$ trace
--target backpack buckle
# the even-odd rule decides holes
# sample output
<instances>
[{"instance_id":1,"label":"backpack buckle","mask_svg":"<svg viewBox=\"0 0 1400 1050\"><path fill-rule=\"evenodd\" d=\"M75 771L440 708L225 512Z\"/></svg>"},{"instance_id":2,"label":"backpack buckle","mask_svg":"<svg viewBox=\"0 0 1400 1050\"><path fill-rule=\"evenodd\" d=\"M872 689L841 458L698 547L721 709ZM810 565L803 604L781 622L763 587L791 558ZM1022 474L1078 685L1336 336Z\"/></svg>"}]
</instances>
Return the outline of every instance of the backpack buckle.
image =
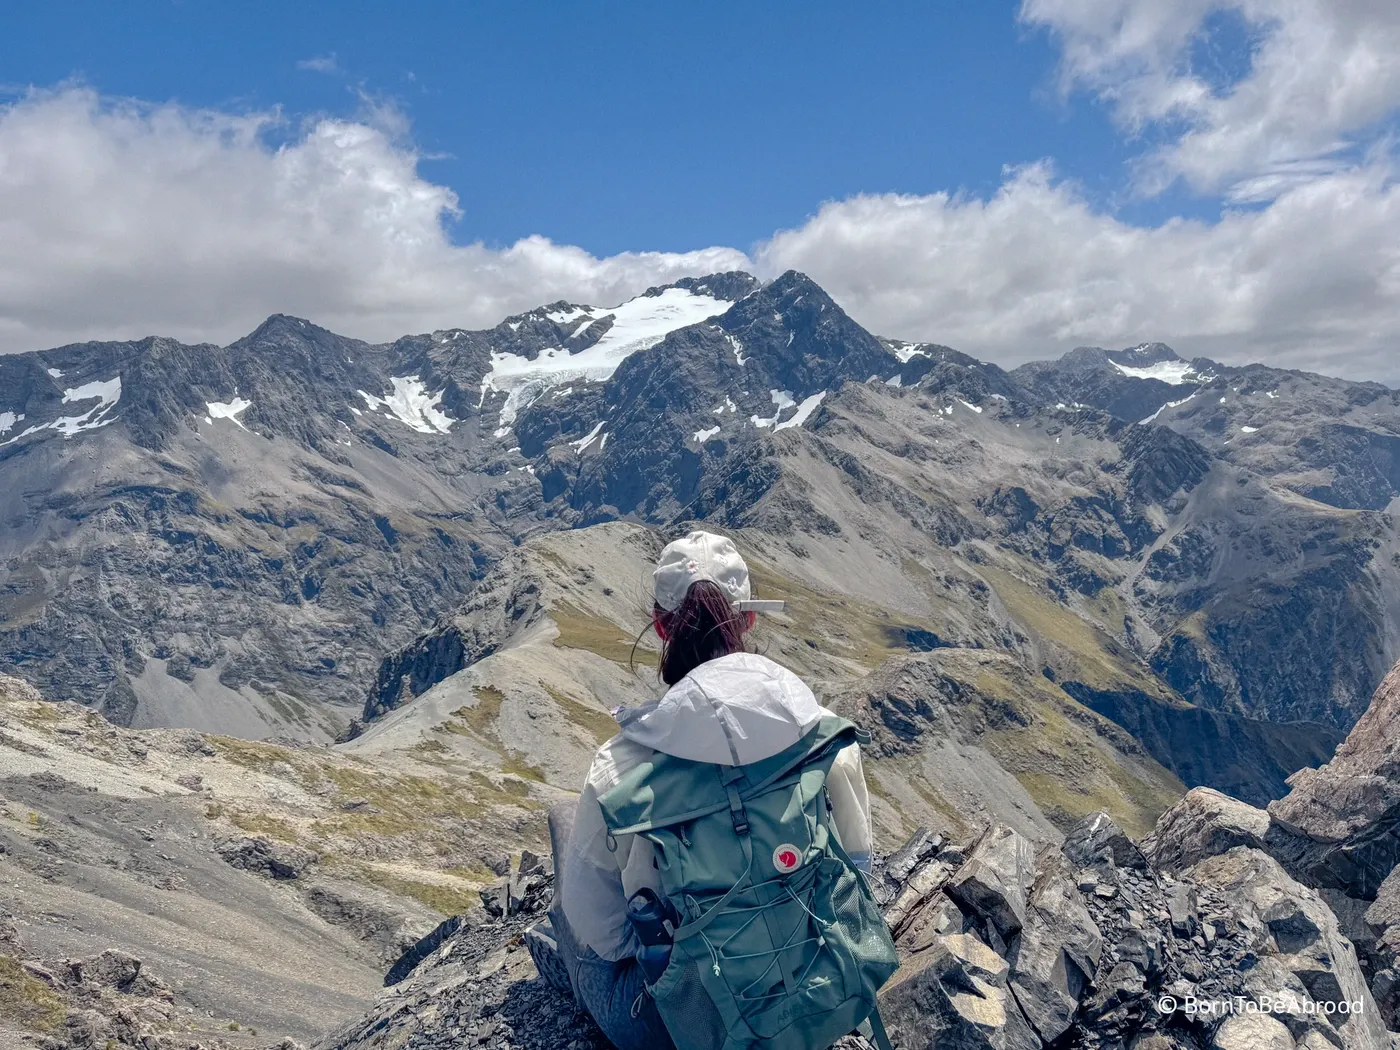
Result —
<instances>
[{"instance_id":1,"label":"backpack buckle","mask_svg":"<svg viewBox=\"0 0 1400 1050\"><path fill-rule=\"evenodd\" d=\"M731 812L731 818L735 832L741 836L749 835L750 827L742 798L732 782L725 784Z\"/></svg>"},{"instance_id":2,"label":"backpack buckle","mask_svg":"<svg viewBox=\"0 0 1400 1050\"><path fill-rule=\"evenodd\" d=\"M735 832L740 835L747 835L751 829L748 821L746 812L742 806L737 809L731 809L731 818Z\"/></svg>"}]
</instances>

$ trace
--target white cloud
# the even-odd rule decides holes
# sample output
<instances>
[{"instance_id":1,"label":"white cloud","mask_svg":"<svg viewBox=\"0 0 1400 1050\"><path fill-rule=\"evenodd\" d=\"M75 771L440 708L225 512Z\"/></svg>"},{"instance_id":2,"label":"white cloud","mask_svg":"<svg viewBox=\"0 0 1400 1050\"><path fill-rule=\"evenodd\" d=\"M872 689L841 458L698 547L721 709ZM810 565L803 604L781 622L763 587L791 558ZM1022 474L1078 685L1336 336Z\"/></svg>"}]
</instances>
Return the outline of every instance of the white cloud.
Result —
<instances>
[{"instance_id":1,"label":"white cloud","mask_svg":"<svg viewBox=\"0 0 1400 1050\"><path fill-rule=\"evenodd\" d=\"M103 100L85 89L34 94L0 109L0 351L35 349L70 341L164 334L187 340L230 341L276 311L306 316L338 332L375 340L442 327L490 327L507 314L561 298L606 306L681 276L744 267L768 277L792 266L813 275L859 321L883 335L940 341L1007 364L1082 344L1131 345L1155 338L1229 361L1255 359L1364 377L1400 379L1393 349L1400 326L1400 193L1384 158L1286 185L1262 207L1228 213L1216 223L1175 220L1156 227L1135 227L1097 210L1043 164L1011 171L991 199L947 195L859 197L827 204L802 227L776 234L748 255L725 246L687 253L631 253L603 258L535 236L500 250L451 243L442 224L459 207L451 191L419 176L416 156L388 124L327 120L300 128L276 149L266 141L272 114L239 115Z\"/></svg>"},{"instance_id":2,"label":"white cloud","mask_svg":"<svg viewBox=\"0 0 1400 1050\"><path fill-rule=\"evenodd\" d=\"M655 283L747 264L744 253L723 248L683 254L629 253L604 259L533 236L502 250L451 244L442 222L457 211L454 193L417 175L415 154L383 124L320 120L277 149L263 135L276 118L269 114L238 115L102 99L87 89L31 94L0 110L0 351L35 349L67 341L164 335L224 342L245 333L272 312L294 313L355 336L377 340L436 327L494 325L504 316L560 297L611 305Z\"/></svg>"},{"instance_id":3,"label":"white cloud","mask_svg":"<svg viewBox=\"0 0 1400 1050\"><path fill-rule=\"evenodd\" d=\"M991 200L950 196L870 196L829 203L800 228L776 234L758 253L765 271L794 267L809 273L857 318L882 334L939 341L1009 364L1079 344L1130 345L1161 338L1184 352L1238 362L1256 360L1372 378L1400 378L1394 349L1400 326L1400 189L1383 166L1332 174L1288 189L1263 209L1229 212L1217 222L1173 220L1157 227L1136 227L1094 210L1074 188L1040 165L1013 171Z\"/></svg>"},{"instance_id":4,"label":"white cloud","mask_svg":"<svg viewBox=\"0 0 1400 1050\"><path fill-rule=\"evenodd\" d=\"M338 60L334 52L326 55L316 56L298 61L296 65L299 70L329 74L339 71Z\"/></svg>"},{"instance_id":5,"label":"white cloud","mask_svg":"<svg viewBox=\"0 0 1400 1050\"><path fill-rule=\"evenodd\" d=\"M1062 49L1062 86L1084 86L1109 103L1119 122L1134 132L1157 130L1170 139L1145 157L1139 173L1142 189L1155 193L1180 176L1201 192L1227 191L1236 200L1266 200L1290 186L1335 172L1355 161L1353 152L1384 131L1377 128L1400 107L1400 2L1384 0L1022 0L1021 20L1050 29ZM1213 76L1202 60L1228 25L1239 39L1222 46L1246 50L1238 76Z\"/></svg>"}]
</instances>

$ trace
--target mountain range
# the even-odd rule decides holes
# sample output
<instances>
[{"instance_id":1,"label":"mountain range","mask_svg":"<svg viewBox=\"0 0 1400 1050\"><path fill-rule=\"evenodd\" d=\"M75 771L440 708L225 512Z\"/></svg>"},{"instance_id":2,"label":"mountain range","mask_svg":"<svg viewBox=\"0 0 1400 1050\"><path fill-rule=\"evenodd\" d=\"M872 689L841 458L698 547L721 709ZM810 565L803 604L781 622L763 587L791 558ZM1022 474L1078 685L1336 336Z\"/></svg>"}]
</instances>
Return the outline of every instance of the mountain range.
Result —
<instances>
[{"instance_id":1,"label":"mountain range","mask_svg":"<svg viewBox=\"0 0 1400 1050\"><path fill-rule=\"evenodd\" d=\"M1117 351L1087 348L1009 372L944 346L880 338L858 325L811 279L792 271L766 284L740 272L683 280L606 309L558 301L482 331L446 330L370 345L279 314L226 348L160 339L79 344L0 360L0 658L50 698L76 700L129 727L183 726L242 737L326 741L379 719L493 653L504 655L547 629L559 645L625 670L646 617L645 552L696 523L740 536L766 592L793 598L768 643L834 698L896 656L948 662L1001 659L1021 701L1051 690L1085 714L1102 715L1169 775L1262 803L1283 793L1290 772L1326 761L1400 651L1400 545L1389 508L1400 487L1400 395L1382 386L1269 368L1183 360L1161 343ZM603 709L653 688L629 672L593 697ZM589 557L570 562L545 540L570 533ZM564 660L559 681L582 673Z\"/></svg>"}]
</instances>

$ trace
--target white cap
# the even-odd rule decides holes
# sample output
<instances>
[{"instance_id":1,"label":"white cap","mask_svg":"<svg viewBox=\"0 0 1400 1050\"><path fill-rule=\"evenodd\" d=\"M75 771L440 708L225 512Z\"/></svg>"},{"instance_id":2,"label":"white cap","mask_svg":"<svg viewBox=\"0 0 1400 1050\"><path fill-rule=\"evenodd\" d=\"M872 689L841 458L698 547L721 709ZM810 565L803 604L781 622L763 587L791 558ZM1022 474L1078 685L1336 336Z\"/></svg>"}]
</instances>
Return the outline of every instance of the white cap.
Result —
<instances>
[{"instance_id":1,"label":"white cap","mask_svg":"<svg viewBox=\"0 0 1400 1050\"><path fill-rule=\"evenodd\" d=\"M654 597L658 606L669 611L677 609L682 603L691 585L702 580L714 582L730 599L732 606L738 611L778 612L785 606L783 601L752 599L748 568L733 542L726 537L702 531L695 531L665 546L653 574Z\"/></svg>"}]
</instances>

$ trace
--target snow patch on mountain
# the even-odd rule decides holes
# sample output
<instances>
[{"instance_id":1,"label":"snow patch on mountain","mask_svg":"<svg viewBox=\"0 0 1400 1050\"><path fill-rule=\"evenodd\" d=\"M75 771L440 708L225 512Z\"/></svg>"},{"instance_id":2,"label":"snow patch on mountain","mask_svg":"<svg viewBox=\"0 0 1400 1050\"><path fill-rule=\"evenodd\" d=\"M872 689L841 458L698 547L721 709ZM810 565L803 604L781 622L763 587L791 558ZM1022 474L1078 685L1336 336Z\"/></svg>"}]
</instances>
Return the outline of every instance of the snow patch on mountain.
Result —
<instances>
[{"instance_id":1,"label":"snow patch on mountain","mask_svg":"<svg viewBox=\"0 0 1400 1050\"><path fill-rule=\"evenodd\" d=\"M761 429L771 427L775 432L801 425L810 417L825 397L827 391L822 391L804 398L800 404L796 402L791 391L772 389L769 396L776 407L773 417L761 417L756 414L750 416L751 425ZM783 413L790 408L797 409L789 418L780 421Z\"/></svg>"},{"instance_id":2,"label":"snow patch on mountain","mask_svg":"<svg viewBox=\"0 0 1400 1050\"><path fill-rule=\"evenodd\" d=\"M801 426L812 414L820 404L826 395L826 391L821 391L806 398L798 405L797 410L792 417L774 426L775 432L792 427Z\"/></svg>"},{"instance_id":3,"label":"snow patch on mountain","mask_svg":"<svg viewBox=\"0 0 1400 1050\"><path fill-rule=\"evenodd\" d=\"M573 354L561 347L546 348L533 359L507 352L492 351L490 369L482 381L482 401L489 392L504 392L507 396L499 417L498 436L510 427L521 409L552 388L577 381L600 381L608 379L628 356L656 345L673 331L694 324L727 310L732 303L683 288L668 288L656 295L640 296L612 309L577 307L545 316L559 324L586 316L588 323L608 317L614 319L610 328L597 342Z\"/></svg>"},{"instance_id":4,"label":"snow patch on mountain","mask_svg":"<svg viewBox=\"0 0 1400 1050\"><path fill-rule=\"evenodd\" d=\"M594 441L598 439L605 422L599 421L590 432L581 439L570 443L580 455L592 445ZM606 442L607 434L603 434L599 443L599 452L603 450Z\"/></svg>"},{"instance_id":5,"label":"snow patch on mountain","mask_svg":"<svg viewBox=\"0 0 1400 1050\"><path fill-rule=\"evenodd\" d=\"M897 341L888 341L886 347L903 363L908 363L914 356L928 356L927 348L928 344Z\"/></svg>"},{"instance_id":6,"label":"snow patch on mountain","mask_svg":"<svg viewBox=\"0 0 1400 1050\"><path fill-rule=\"evenodd\" d=\"M24 414L17 414L10 411L0 413L0 436L13 429L16 423L25 419Z\"/></svg>"},{"instance_id":7,"label":"snow patch on mountain","mask_svg":"<svg viewBox=\"0 0 1400 1050\"><path fill-rule=\"evenodd\" d=\"M697 444L702 444L719 433L721 428L717 425L710 428L695 431L693 437Z\"/></svg>"},{"instance_id":8,"label":"snow patch on mountain","mask_svg":"<svg viewBox=\"0 0 1400 1050\"><path fill-rule=\"evenodd\" d=\"M244 411L251 406L251 402L236 395L233 400L227 403L213 402L206 402L207 415L211 419L229 419L241 428L247 429L237 417Z\"/></svg>"},{"instance_id":9,"label":"snow patch on mountain","mask_svg":"<svg viewBox=\"0 0 1400 1050\"><path fill-rule=\"evenodd\" d=\"M56 379L62 377L64 373L61 369L53 368L47 368L46 371L49 376Z\"/></svg>"},{"instance_id":10,"label":"snow patch on mountain","mask_svg":"<svg viewBox=\"0 0 1400 1050\"><path fill-rule=\"evenodd\" d=\"M1167 403L1161 407L1155 412L1141 421L1139 425L1146 425L1152 423L1161 415L1163 411L1176 408L1184 405L1196 397L1196 392L1194 392L1186 398L1176 401Z\"/></svg>"},{"instance_id":11,"label":"snow patch on mountain","mask_svg":"<svg viewBox=\"0 0 1400 1050\"><path fill-rule=\"evenodd\" d=\"M64 390L63 404L78 403L95 400L99 403L83 415L59 417L47 423L32 426L0 445L8 445L42 430L54 430L70 438L80 433L104 427L117 420L109 411L120 401L122 386L120 376L109 380L92 382ZM0 435L6 432L25 416L7 412L0 416L0 424L8 418L8 425L0 426Z\"/></svg>"},{"instance_id":12,"label":"snow patch on mountain","mask_svg":"<svg viewBox=\"0 0 1400 1050\"><path fill-rule=\"evenodd\" d=\"M121 396L122 385L120 377L104 381L96 381L65 390L62 401L66 404L96 400L100 403L81 416L62 417L42 426L31 428L27 433L47 427L70 437L82 432L103 427L115 421L115 417L110 415L110 410L118 404Z\"/></svg>"},{"instance_id":13,"label":"snow patch on mountain","mask_svg":"<svg viewBox=\"0 0 1400 1050\"><path fill-rule=\"evenodd\" d=\"M740 340L731 334L725 335L732 347L737 364L742 366L746 363L747 358L744 354L744 348Z\"/></svg>"},{"instance_id":14,"label":"snow patch on mountain","mask_svg":"<svg viewBox=\"0 0 1400 1050\"><path fill-rule=\"evenodd\" d=\"M456 421L446 415L440 408L443 391L429 393L419 375L402 377L391 377L392 393L387 397L378 397L361 390L356 391L372 410L383 408L389 416L397 419L419 433L449 433L452 426Z\"/></svg>"},{"instance_id":15,"label":"snow patch on mountain","mask_svg":"<svg viewBox=\"0 0 1400 1050\"><path fill-rule=\"evenodd\" d=\"M775 389L770 390L770 398L777 408L772 418L760 417L756 414L750 416L753 426L760 428L775 427L784 409L797 405L791 391Z\"/></svg>"},{"instance_id":16,"label":"snow patch on mountain","mask_svg":"<svg viewBox=\"0 0 1400 1050\"><path fill-rule=\"evenodd\" d=\"M1192 364L1186 361L1173 360L1157 362L1153 364L1141 367L1128 366L1111 361L1114 367L1125 376L1138 379L1154 379L1172 385L1182 385L1200 380Z\"/></svg>"}]
</instances>

